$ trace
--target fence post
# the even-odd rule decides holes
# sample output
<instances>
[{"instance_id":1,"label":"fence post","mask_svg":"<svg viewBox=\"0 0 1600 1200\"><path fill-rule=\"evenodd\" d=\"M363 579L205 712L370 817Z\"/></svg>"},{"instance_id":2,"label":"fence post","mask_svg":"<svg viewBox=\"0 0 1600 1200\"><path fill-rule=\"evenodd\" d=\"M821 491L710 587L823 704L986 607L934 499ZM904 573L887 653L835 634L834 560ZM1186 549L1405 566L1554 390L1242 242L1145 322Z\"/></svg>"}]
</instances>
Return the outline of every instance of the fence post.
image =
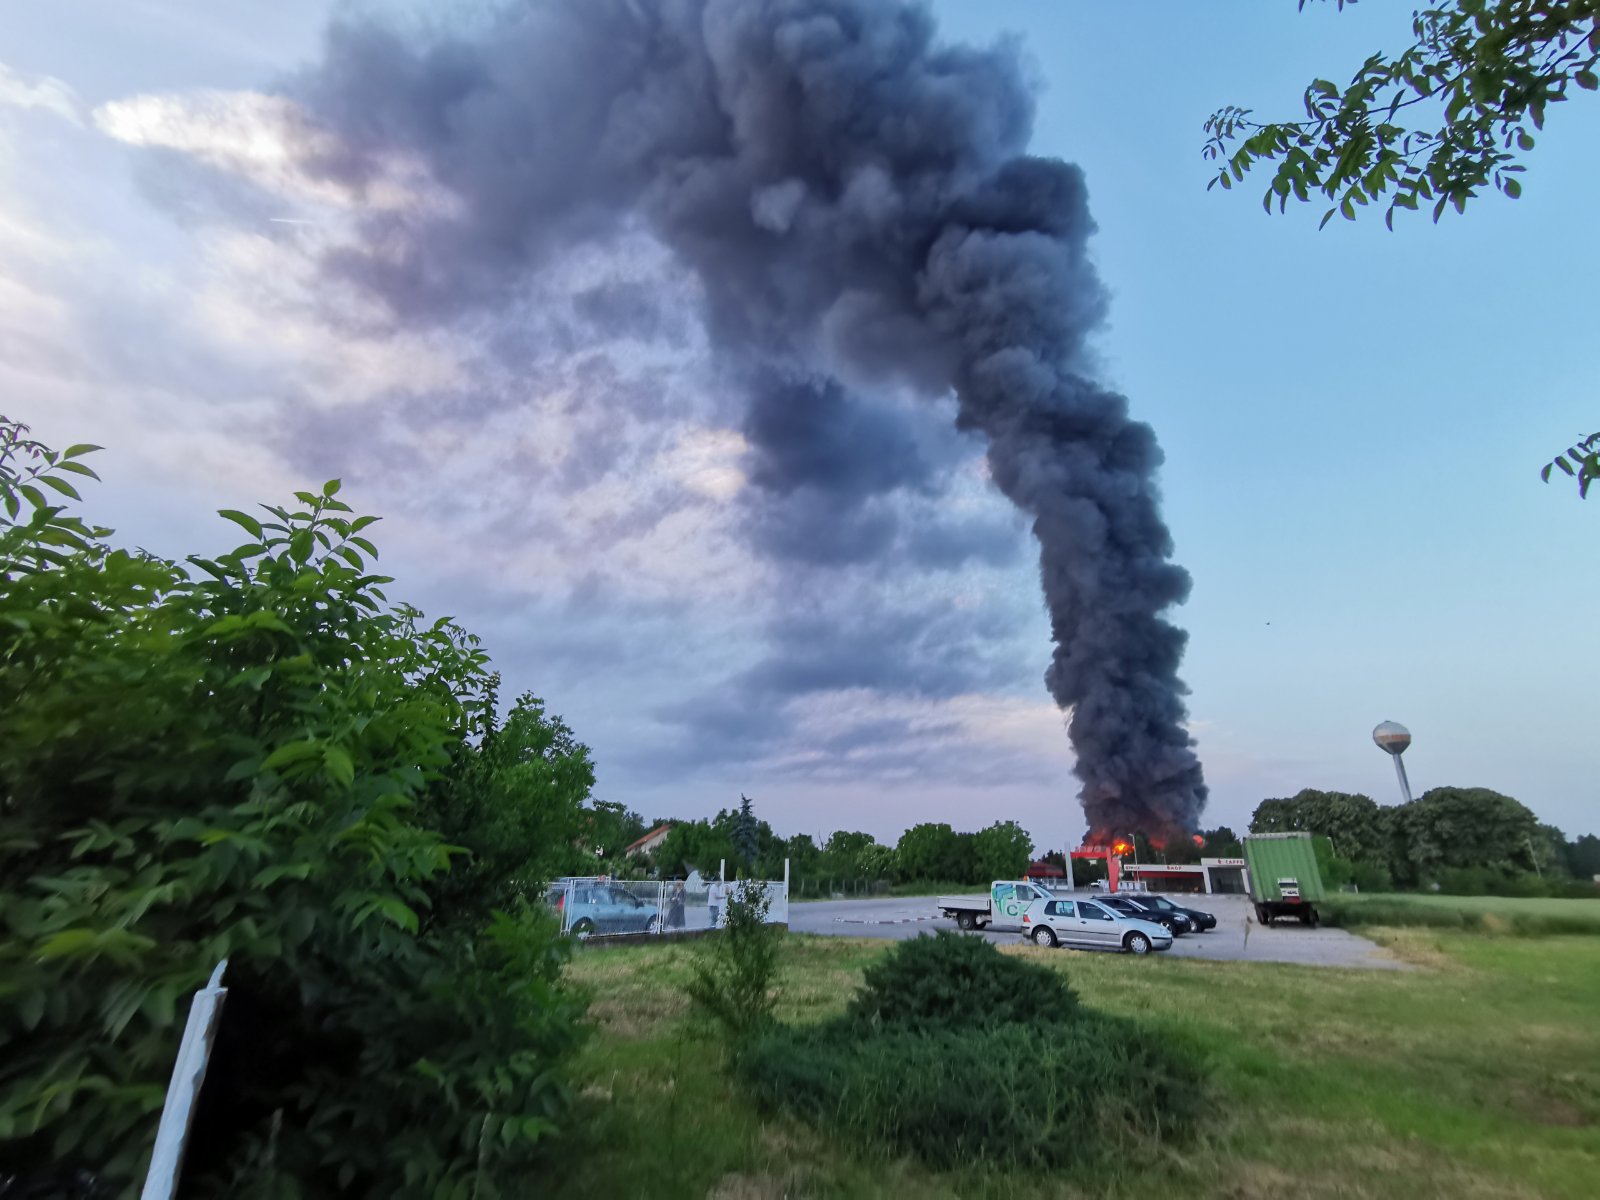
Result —
<instances>
[{"instance_id":1,"label":"fence post","mask_svg":"<svg viewBox=\"0 0 1600 1200\"><path fill-rule=\"evenodd\" d=\"M164 1102L150 1163L140 1200L169 1200L176 1192L194 1113L194 1106L203 1085L222 1007L228 991L221 983L228 959L218 963L205 986L195 993L181 1040Z\"/></svg>"}]
</instances>

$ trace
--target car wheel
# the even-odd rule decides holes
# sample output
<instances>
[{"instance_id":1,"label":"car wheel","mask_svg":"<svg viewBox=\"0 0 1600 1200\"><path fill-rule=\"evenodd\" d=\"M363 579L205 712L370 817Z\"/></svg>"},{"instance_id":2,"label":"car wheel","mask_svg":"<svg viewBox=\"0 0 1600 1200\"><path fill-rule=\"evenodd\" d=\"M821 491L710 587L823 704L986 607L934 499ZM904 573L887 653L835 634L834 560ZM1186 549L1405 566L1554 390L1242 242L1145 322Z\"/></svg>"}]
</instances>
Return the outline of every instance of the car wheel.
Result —
<instances>
[{"instance_id":1,"label":"car wheel","mask_svg":"<svg viewBox=\"0 0 1600 1200\"><path fill-rule=\"evenodd\" d=\"M1134 931L1128 934L1124 941L1124 945L1126 950L1136 955L1143 955L1148 953L1152 947L1149 938L1141 932Z\"/></svg>"},{"instance_id":2,"label":"car wheel","mask_svg":"<svg viewBox=\"0 0 1600 1200\"><path fill-rule=\"evenodd\" d=\"M1054 948L1057 944L1057 939L1052 929L1047 926L1039 926L1033 932L1032 939L1037 946L1048 948Z\"/></svg>"},{"instance_id":3,"label":"car wheel","mask_svg":"<svg viewBox=\"0 0 1600 1200\"><path fill-rule=\"evenodd\" d=\"M970 931L976 928L976 918L974 914L970 912L961 912L957 914L956 922L959 928L965 931Z\"/></svg>"},{"instance_id":4,"label":"car wheel","mask_svg":"<svg viewBox=\"0 0 1600 1200\"><path fill-rule=\"evenodd\" d=\"M595 931L595 926L593 921L587 918L583 918L573 924L570 933L579 940L587 940Z\"/></svg>"},{"instance_id":5,"label":"car wheel","mask_svg":"<svg viewBox=\"0 0 1600 1200\"><path fill-rule=\"evenodd\" d=\"M662 932L661 916L657 915L650 918L645 927L644 933L655 935Z\"/></svg>"}]
</instances>

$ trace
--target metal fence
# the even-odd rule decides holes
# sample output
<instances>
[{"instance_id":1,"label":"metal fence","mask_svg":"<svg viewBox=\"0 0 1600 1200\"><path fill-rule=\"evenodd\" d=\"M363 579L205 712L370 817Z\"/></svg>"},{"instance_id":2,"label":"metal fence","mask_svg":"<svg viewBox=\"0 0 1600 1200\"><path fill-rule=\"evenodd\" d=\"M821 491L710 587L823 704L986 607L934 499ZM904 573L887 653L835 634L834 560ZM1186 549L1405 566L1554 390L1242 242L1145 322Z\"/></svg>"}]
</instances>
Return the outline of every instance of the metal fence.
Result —
<instances>
[{"instance_id":1,"label":"metal fence","mask_svg":"<svg viewBox=\"0 0 1600 1200\"><path fill-rule=\"evenodd\" d=\"M598 937L708 930L725 924L727 899L752 889L762 889L768 900L767 923L788 924L788 885L783 881L634 881L595 877L562 879L550 885L546 899L561 917L562 931L583 940Z\"/></svg>"},{"instance_id":2,"label":"metal fence","mask_svg":"<svg viewBox=\"0 0 1600 1200\"><path fill-rule=\"evenodd\" d=\"M839 899L872 896L888 896L891 890L891 882L887 879L852 879L807 877L798 879L791 885L792 895L797 899Z\"/></svg>"}]
</instances>

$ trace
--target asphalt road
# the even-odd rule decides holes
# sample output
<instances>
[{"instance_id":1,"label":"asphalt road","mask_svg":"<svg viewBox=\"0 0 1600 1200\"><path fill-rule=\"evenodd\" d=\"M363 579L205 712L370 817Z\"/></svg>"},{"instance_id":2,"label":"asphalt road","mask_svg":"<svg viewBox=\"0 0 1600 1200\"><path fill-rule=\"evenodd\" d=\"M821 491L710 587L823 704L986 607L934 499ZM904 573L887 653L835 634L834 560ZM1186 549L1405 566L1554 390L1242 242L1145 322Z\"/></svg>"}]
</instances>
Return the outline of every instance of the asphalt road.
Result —
<instances>
[{"instance_id":1,"label":"asphalt road","mask_svg":"<svg viewBox=\"0 0 1600 1200\"><path fill-rule=\"evenodd\" d=\"M1275 923L1270 927L1256 925L1247 900L1241 896L1194 897L1194 906L1219 917L1216 930L1179 937L1167 953L1175 957L1293 963L1307 965L1401 970L1406 966L1373 943L1347 931L1323 927L1313 930L1295 924ZM789 926L792 931L826 935L902 940L939 929L955 929L954 922L939 915L934 897L861 899L790 903ZM1020 940L1016 932L994 933L973 933L999 945Z\"/></svg>"}]
</instances>

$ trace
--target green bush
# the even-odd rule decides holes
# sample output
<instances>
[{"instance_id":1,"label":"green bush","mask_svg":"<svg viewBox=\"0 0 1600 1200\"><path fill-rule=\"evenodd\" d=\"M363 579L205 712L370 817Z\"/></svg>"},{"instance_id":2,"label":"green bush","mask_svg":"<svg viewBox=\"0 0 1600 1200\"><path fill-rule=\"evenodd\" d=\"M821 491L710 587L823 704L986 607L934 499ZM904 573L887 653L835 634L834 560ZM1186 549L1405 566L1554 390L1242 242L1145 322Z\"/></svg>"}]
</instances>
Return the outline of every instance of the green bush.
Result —
<instances>
[{"instance_id":1,"label":"green bush","mask_svg":"<svg viewBox=\"0 0 1600 1200\"><path fill-rule=\"evenodd\" d=\"M559 988L563 943L549 920L517 903L512 879L540 869L533 852L475 859L424 817L474 794L499 813L505 839L521 837L518 806L577 806L591 778L583 748L531 736L542 716L525 701L509 761L490 762L476 785L451 774L499 741L486 658L470 634L386 599L363 518L339 500L337 481L259 516L224 511L248 539L231 553L179 563L111 547L108 533L53 505L89 476L81 445L55 455L3 419L0 426L0 920L0 1132L5 1160L21 1169L86 1166L127 1195L142 1176L191 993L225 957L230 992L186 1176L193 1194L410 1197L462 1188L484 1198L530 1163L567 1108L560 1066L577 1039L578 1006Z\"/></svg>"},{"instance_id":2,"label":"green bush","mask_svg":"<svg viewBox=\"0 0 1600 1200\"><path fill-rule=\"evenodd\" d=\"M812 1123L853 1140L912 1155L935 1167L997 1163L1049 1166L1079 1164L1122 1154L1145 1138L1179 1138L1191 1129L1198 1111L1200 1074L1153 1035L1127 1021L1081 1011L1072 1021L1004 1022L981 1027L871 1028L848 1020L811 1028L781 1030L756 1040L738 1063L742 1077L762 1104L788 1109Z\"/></svg>"},{"instance_id":3,"label":"green bush","mask_svg":"<svg viewBox=\"0 0 1600 1200\"><path fill-rule=\"evenodd\" d=\"M697 958L687 990L691 999L736 1044L771 1023L776 1000L773 986L778 966L779 943L785 930L767 923L771 900L764 889L738 883L731 886L722 930L709 939L706 950Z\"/></svg>"},{"instance_id":4,"label":"green bush","mask_svg":"<svg viewBox=\"0 0 1600 1200\"><path fill-rule=\"evenodd\" d=\"M924 1029L953 1024L1035 1023L1070 1018L1078 1009L1077 997L1061 973L1017 957L1002 955L987 941L944 931L900 942L864 973L864 987L848 1006L851 1019L902 1029Z\"/></svg>"},{"instance_id":5,"label":"green bush","mask_svg":"<svg viewBox=\"0 0 1600 1200\"><path fill-rule=\"evenodd\" d=\"M1200 1100L1201 1074L1185 1055L1133 1022L1083 1009L1059 972L1000 952L986 941L943 932L902 942L866 971L866 985L843 1017L818 1027L774 1029L754 1039L736 1063L742 1078L758 1100L850 1138L941 1166L995 1163L1058 1165L1082 1163L1121 1153L1142 1139L1180 1137L1193 1126Z\"/></svg>"}]
</instances>

